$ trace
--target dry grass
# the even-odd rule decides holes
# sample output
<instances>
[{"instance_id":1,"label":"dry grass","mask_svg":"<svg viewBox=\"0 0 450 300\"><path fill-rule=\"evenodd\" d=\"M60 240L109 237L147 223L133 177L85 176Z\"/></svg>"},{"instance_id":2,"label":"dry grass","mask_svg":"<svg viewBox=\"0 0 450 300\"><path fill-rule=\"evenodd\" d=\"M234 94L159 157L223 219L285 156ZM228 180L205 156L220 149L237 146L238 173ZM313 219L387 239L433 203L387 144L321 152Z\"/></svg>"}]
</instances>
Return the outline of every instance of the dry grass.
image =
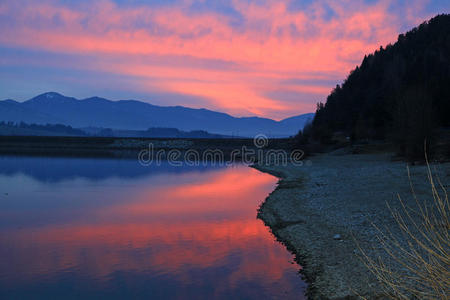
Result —
<instances>
[{"instance_id":1,"label":"dry grass","mask_svg":"<svg viewBox=\"0 0 450 300\"><path fill-rule=\"evenodd\" d=\"M401 206L400 211L388 206L400 229L401 235L395 235L388 229L382 230L374 224L378 232L378 241L387 255L373 259L360 249L363 254L363 260L366 265L379 281L387 297L394 299L409 299L413 298L424 299L450 299L450 241L449 237L450 223L449 217L450 213L448 195L446 190L438 177L434 176L427 159L427 167L428 179L431 187L432 201L418 200L412 184L411 185L412 193L417 205L414 209L406 205L402 198L398 195Z\"/></svg>"}]
</instances>

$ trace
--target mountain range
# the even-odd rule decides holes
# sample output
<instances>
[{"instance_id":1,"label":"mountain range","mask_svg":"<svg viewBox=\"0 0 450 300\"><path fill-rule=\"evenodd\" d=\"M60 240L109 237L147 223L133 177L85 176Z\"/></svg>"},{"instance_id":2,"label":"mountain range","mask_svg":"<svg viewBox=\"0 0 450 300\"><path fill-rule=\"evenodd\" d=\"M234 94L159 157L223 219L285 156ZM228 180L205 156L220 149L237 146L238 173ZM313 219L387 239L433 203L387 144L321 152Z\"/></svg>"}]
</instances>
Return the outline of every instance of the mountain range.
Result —
<instances>
[{"instance_id":1,"label":"mountain range","mask_svg":"<svg viewBox=\"0 0 450 300\"><path fill-rule=\"evenodd\" d=\"M98 97L93 97L80 100L72 97L68 97L55 92L48 92L23 102L19 102L9 99L0 101L0 121L11 122L23 122L31 124L60 124L77 128L84 128L89 127L119 129L124 130L146 130L150 128L176 128L183 131L205 130L210 133L233 136L251 137L261 133L271 137L286 137L294 135L313 119L314 113L304 114L277 121L268 118L252 117L234 117L228 114L205 109L197 109L180 106L158 106L135 100L125 100L113 101Z\"/></svg>"}]
</instances>

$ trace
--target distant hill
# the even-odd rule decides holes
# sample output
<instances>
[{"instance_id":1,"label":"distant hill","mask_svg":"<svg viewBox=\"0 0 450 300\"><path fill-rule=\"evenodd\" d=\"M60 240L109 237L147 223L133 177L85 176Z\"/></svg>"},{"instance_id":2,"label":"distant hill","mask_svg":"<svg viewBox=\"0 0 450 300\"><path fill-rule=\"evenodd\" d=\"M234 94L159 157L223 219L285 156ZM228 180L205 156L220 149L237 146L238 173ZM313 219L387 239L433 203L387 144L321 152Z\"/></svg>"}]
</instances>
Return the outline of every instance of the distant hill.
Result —
<instances>
[{"instance_id":1,"label":"distant hill","mask_svg":"<svg viewBox=\"0 0 450 300\"><path fill-rule=\"evenodd\" d=\"M6 122L1 121L0 124L0 136L74 136L81 137L85 136L100 137L129 137L152 138L230 138L230 136L211 134L205 131L191 131L187 132L172 128L150 128L147 130L118 130L107 128L91 128L93 127L79 129L71 128L73 127L59 124L47 124L45 125L20 123Z\"/></svg>"},{"instance_id":2,"label":"distant hill","mask_svg":"<svg viewBox=\"0 0 450 300\"><path fill-rule=\"evenodd\" d=\"M400 34L396 43L380 49L365 57L360 66L356 67L342 84L337 86L328 97L325 104L320 103L308 134L323 142L329 142L336 133L344 134L353 140L386 139L393 141L398 146L401 153L407 155L423 155L423 143L425 139L431 144L435 136L436 128L450 126L450 15L439 15L404 34Z\"/></svg>"},{"instance_id":3,"label":"distant hill","mask_svg":"<svg viewBox=\"0 0 450 300\"><path fill-rule=\"evenodd\" d=\"M273 137L286 137L296 134L306 123L312 119L313 114L306 114L279 121L275 121L267 118L251 117L236 118L227 114L204 109L196 109L179 106L164 107L133 100L112 101L103 98L95 97L80 100L53 92L42 94L22 103L11 100L0 101L0 121L7 121L43 124L62 124L76 128L91 127L100 127L121 130L146 130L150 128L175 128L182 131L192 131L203 130L210 133L233 136L253 136L261 133Z\"/></svg>"}]
</instances>

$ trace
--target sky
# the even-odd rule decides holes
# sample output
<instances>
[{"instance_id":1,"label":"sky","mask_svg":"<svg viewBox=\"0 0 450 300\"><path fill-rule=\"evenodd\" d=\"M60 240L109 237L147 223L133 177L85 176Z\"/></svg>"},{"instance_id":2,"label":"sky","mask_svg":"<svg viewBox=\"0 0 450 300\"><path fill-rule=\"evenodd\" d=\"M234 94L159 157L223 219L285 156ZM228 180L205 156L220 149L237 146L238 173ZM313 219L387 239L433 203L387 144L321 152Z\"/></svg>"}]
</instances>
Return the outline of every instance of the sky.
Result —
<instances>
[{"instance_id":1,"label":"sky","mask_svg":"<svg viewBox=\"0 0 450 300\"><path fill-rule=\"evenodd\" d=\"M98 96L114 100L135 99L158 105L178 105L222 111L237 116L260 116L279 120L286 117L314 111L317 102L324 102L330 91L348 75L362 60L364 55L395 41L399 33L405 32L437 14L450 12L450 0L257 0L77 0L0 0L0 99L27 100L41 93L52 91L79 98Z\"/></svg>"}]
</instances>

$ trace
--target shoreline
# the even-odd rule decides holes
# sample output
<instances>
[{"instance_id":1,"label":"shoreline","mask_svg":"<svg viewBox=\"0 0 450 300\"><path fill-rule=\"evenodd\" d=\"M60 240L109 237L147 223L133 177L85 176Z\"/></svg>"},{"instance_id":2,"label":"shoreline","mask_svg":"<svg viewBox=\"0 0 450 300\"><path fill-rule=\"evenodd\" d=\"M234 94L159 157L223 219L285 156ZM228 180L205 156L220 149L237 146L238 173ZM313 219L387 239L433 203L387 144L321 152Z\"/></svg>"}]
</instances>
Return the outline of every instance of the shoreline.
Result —
<instances>
[{"instance_id":1,"label":"shoreline","mask_svg":"<svg viewBox=\"0 0 450 300\"><path fill-rule=\"evenodd\" d=\"M0 154L4 155L47 156L88 157L96 157L129 158L136 159L141 151L152 152L156 152L161 151L164 155L160 157L164 159L169 151L175 151L183 155L190 150L202 155L207 152L214 156L219 151L222 158L233 158L240 159L245 150L256 150L260 149L254 144L254 140L250 138L131 138L109 137L79 137L57 136L0 136ZM289 149L291 141L287 139L270 139L271 147L277 149Z\"/></svg>"},{"instance_id":2,"label":"shoreline","mask_svg":"<svg viewBox=\"0 0 450 300\"><path fill-rule=\"evenodd\" d=\"M386 205L387 201L394 209L400 209L400 204L396 198L397 192L408 205L414 206L415 201L412 196L405 162L391 161L391 153L377 154L356 154L334 155L330 153L311 157L311 165L298 167L292 165L278 166L267 164L259 164L251 166L258 170L275 176L280 179L276 188L269 195L258 210L258 216L271 230L275 237L295 255L297 263L302 267L301 272L308 285L307 296L311 299L358 299L360 295L368 299L380 299L385 297L377 281L361 260L362 254L359 250L357 243L369 257L375 258L390 259L376 242L377 232L372 224L392 229L393 235L402 235ZM412 184L419 199L429 199L431 195L426 175L426 165L410 166ZM439 174L444 183L450 183L450 163L439 164Z\"/></svg>"}]
</instances>

